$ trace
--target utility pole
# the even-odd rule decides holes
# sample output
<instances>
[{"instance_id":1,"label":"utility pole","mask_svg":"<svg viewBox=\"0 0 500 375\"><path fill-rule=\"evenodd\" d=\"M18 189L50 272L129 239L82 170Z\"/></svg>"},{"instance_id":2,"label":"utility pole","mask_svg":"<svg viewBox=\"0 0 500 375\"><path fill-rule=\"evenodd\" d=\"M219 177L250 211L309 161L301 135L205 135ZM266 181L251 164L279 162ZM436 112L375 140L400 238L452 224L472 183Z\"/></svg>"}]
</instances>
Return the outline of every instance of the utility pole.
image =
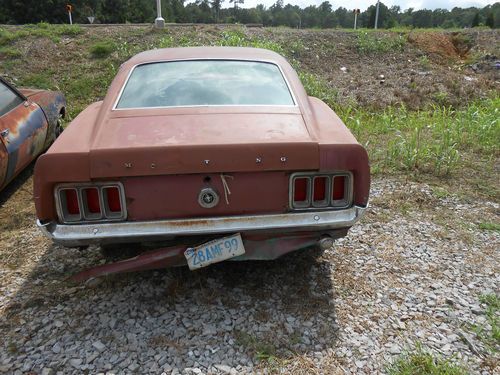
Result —
<instances>
[{"instance_id":1,"label":"utility pole","mask_svg":"<svg viewBox=\"0 0 500 375\"><path fill-rule=\"evenodd\" d=\"M377 0L376 11L375 19L375 23L374 28L377 29L378 27L379 8L380 2L381 1Z\"/></svg>"},{"instance_id":2,"label":"utility pole","mask_svg":"<svg viewBox=\"0 0 500 375\"><path fill-rule=\"evenodd\" d=\"M157 17L155 20L155 27L160 29L164 28L165 25L165 21L163 17L162 19L161 12L161 0L156 0L157 10Z\"/></svg>"}]
</instances>

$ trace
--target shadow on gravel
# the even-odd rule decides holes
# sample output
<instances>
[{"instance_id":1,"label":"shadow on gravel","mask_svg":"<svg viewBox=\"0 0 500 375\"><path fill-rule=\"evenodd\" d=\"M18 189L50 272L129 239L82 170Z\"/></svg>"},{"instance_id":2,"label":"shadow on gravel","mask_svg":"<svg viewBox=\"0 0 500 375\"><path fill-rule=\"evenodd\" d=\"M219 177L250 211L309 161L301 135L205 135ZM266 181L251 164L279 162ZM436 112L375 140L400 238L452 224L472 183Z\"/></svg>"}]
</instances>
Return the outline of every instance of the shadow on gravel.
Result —
<instances>
[{"instance_id":1,"label":"shadow on gravel","mask_svg":"<svg viewBox=\"0 0 500 375\"><path fill-rule=\"evenodd\" d=\"M73 273L103 261L98 249L92 247L86 250L66 249L51 245L11 301L0 325L12 356L37 352L41 355L28 370L38 370L46 366L56 370L124 370L136 363L141 369L150 371L197 366L208 369L215 364L253 366L260 361L284 358L334 347L337 331L332 280L332 265L321 258L316 249L309 249L291 254L275 261L224 262L193 272L186 267L111 276L94 285L71 284L66 278ZM80 346L75 353L75 342Z\"/></svg>"},{"instance_id":2,"label":"shadow on gravel","mask_svg":"<svg viewBox=\"0 0 500 375\"><path fill-rule=\"evenodd\" d=\"M35 162L35 161L28 165L25 169L0 192L0 207L12 197L17 190L23 186L33 173Z\"/></svg>"}]
</instances>

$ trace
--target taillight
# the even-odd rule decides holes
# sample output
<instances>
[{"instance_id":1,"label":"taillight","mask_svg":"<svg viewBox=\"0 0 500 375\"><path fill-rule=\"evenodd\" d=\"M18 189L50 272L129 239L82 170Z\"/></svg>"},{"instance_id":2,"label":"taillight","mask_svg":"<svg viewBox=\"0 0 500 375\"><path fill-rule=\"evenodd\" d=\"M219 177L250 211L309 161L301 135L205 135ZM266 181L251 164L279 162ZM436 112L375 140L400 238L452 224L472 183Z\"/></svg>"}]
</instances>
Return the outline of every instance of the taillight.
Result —
<instances>
[{"instance_id":1,"label":"taillight","mask_svg":"<svg viewBox=\"0 0 500 375\"><path fill-rule=\"evenodd\" d=\"M333 179L332 200L336 201L343 200L345 196L345 185L346 177L342 175L338 176L334 176Z\"/></svg>"},{"instance_id":2,"label":"taillight","mask_svg":"<svg viewBox=\"0 0 500 375\"><path fill-rule=\"evenodd\" d=\"M80 215L80 211L78 199L78 194L76 189L66 189L64 190L65 202L68 214L73 215Z\"/></svg>"},{"instance_id":3,"label":"taillight","mask_svg":"<svg viewBox=\"0 0 500 375\"><path fill-rule=\"evenodd\" d=\"M96 183L94 184L70 184L65 184L56 188L56 202L59 219L63 222L69 223L87 221L99 221L122 220L126 218L126 212L124 203L124 193L122 185L118 183Z\"/></svg>"},{"instance_id":4,"label":"taillight","mask_svg":"<svg viewBox=\"0 0 500 375\"><path fill-rule=\"evenodd\" d=\"M322 208L347 208L352 202L352 175L347 172L317 173L306 172L294 174L291 179L290 206L293 209Z\"/></svg>"},{"instance_id":5,"label":"taillight","mask_svg":"<svg viewBox=\"0 0 500 375\"><path fill-rule=\"evenodd\" d=\"M87 209L90 214L100 214L101 212L100 202L99 191L97 188L86 188L84 189L83 190L84 204L86 205Z\"/></svg>"},{"instance_id":6,"label":"taillight","mask_svg":"<svg viewBox=\"0 0 500 375\"><path fill-rule=\"evenodd\" d=\"M329 191L329 177L325 176L315 176L313 179L313 206L317 206L321 207L323 206L327 206L329 202L329 198L327 195L327 191Z\"/></svg>"},{"instance_id":7,"label":"taillight","mask_svg":"<svg viewBox=\"0 0 500 375\"><path fill-rule=\"evenodd\" d=\"M309 182L309 178L296 178L294 182L294 202L300 203L309 201L308 200Z\"/></svg>"},{"instance_id":8,"label":"taillight","mask_svg":"<svg viewBox=\"0 0 500 375\"><path fill-rule=\"evenodd\" d=\"M69 187L60 189L56 197L59 204L60 209L57 211L61 214L59 215L64 217L66 222L73 222L80 221L82 218L78 189Z\"/></svg>"},{"instance_id":9,"label":"taillight","mask_svg":"<svg viewBox=\"0 0 500 375\"><path fill-rule=\"evenodd\" d=\"M120 214L122 210L120 195L120 191L118 187L103 187L104 192L105 202L107 210L108 216L112 217L113 215Z\"/></svg>"}]
</instances>

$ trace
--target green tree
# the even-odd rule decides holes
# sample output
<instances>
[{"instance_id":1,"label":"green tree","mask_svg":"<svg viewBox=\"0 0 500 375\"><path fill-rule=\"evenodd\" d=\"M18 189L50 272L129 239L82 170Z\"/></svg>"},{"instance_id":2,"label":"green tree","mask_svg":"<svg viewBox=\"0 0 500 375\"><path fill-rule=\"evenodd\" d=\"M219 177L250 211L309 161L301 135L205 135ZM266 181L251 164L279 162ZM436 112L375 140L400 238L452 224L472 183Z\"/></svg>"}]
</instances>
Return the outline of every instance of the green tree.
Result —
<instances>
[{"instance_id":1,"label":"green tree","mask_svg":"<svg viewBox=\"0 0 500 375\"><path fill-rule=\"evenodd\" d=\"M214 14L215 22L217 23L219 22L220 12L221 6L224 1L225 0L212 0L211 3Z\"/></svg>"},{"instance_id":2,"label":"green tree","mask_svg":"<svg viewBox=\"0 0 500 375\"><path fill-rule=\"evenodd\" d=\"M234 9L234 16L237 17L238 5L239 4L243 4L244 2L244 0L229 0L229 3L233 3Z\"/></svg>"},{"instance_id":3,"label":"green tree","mask_svg":"<svg viewBox=\"0 0 500 375\"><path fill-rule=\"evenodd\" d=\"M493 12L489 12L486 18L485 25L491 28L494 28L495 25Z\"/></svg>"},{"instance_id":4,"label":"green tree","mask_svg":"<svg viewBox=\"0 0 500 375\"><path fill-rule=\"evenodd\" d=\"M480 22L479 12L476 12L473 19L472 20L471 26L474 27L475 27L479 26Z\"/></svg>"}]
</instances>

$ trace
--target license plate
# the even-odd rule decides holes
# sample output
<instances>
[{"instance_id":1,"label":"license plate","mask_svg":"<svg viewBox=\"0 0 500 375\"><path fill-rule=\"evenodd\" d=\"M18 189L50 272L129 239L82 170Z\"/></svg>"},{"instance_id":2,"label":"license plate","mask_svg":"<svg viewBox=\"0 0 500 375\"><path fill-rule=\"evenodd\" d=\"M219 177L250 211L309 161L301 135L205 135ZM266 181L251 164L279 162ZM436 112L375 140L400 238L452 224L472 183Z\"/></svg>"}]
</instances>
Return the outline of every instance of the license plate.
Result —
<instances>
[{"instance_id":1,"label":"license plate","mask_svg":"<svg viewBox=\"0 0 500 375\"><path fill-rule=\"evenodd\" d=\"M245 253L243 242L239 233L234 235L214 240L193 248L189 248L185 250L184 254L187 260L188 266L192 270L208 266L208 265L241 255Z\"/></svg>"}]
</instances>

